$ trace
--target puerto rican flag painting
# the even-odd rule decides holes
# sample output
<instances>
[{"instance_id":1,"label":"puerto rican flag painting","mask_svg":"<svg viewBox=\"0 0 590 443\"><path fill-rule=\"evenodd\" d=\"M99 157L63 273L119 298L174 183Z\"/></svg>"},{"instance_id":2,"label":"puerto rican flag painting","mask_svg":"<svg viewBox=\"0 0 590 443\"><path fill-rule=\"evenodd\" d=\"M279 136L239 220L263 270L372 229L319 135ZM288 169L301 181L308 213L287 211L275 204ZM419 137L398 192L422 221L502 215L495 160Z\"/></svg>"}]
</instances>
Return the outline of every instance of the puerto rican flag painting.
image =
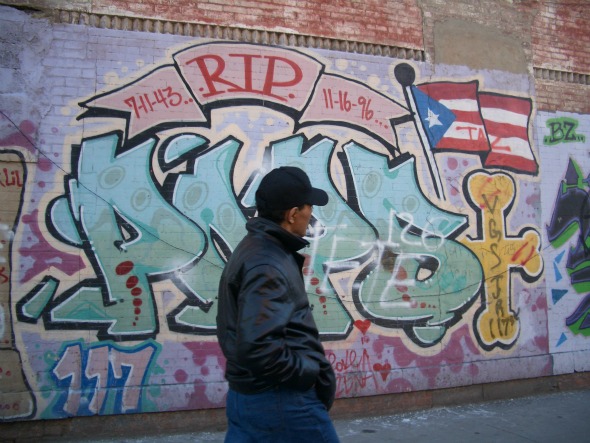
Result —
<instances>
[{"instance_id":1,"label":"puerto rican flag painting","mask_svg":"<svg viewBox=\"0 0 590 443\"><path fill-rule=\"evenodd\" d=\"M412 86L412 94L421 123L430 149L434 152L450 151L476 154L480 156L484 167L506 169L521 173L534 174L538 173L538 165L531 148L529 136L529 123L532 110L532 103L530 99L479 91L479 81L461 82L434 82Z\"/></svg>"},{"instance_id":2,"label":"puerto rican flag painting","mask_svg":"<svg viewBox=\"0 0 590 443\"><path fill-rule=\"evenodd\" d=\"M434 150L446 150L476 153L489 151L490 147L486 135L484 123L481 116L478 100L478 81L471 81L462 83L446 82L427 83L415 86L412 89L417 110L430 144L430 148Z\"/></svg>"}]
</instances>

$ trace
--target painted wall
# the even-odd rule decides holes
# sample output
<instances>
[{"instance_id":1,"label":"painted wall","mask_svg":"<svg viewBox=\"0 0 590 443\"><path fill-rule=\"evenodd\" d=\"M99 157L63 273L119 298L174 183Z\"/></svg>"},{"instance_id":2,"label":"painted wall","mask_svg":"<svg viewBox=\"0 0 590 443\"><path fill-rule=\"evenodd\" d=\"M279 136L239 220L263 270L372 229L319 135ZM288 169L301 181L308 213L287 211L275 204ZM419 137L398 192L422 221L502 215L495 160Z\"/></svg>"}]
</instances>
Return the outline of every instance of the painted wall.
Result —
<instances>
[{"instance_id":1,"label":"painted wall","mask_svg":"<svg viewBox=\"0 0 590 443\"><path fill-rule=\"evenodd\" d=\"M305 268L306 285L317 323L338 378L337 395L342 398L431 389L590 370L589 324L588 217L590 115L536 112L534 88L528 75L317 49L290 48L56 24L0 6L0 24L13 42L2 59L0 105L0 168L2 241L0 275L0 419L7 420L169 411L222 407L227 389L223 376L224 361L215 338L216 286L227 257L244 234L244 222L253 215L253 193L265 172L280 165L296 165L308 171L313 183L329 192L330 204L315 210ZM27 41L18 37L26 29Z\"/></svg>"}]
</instances>

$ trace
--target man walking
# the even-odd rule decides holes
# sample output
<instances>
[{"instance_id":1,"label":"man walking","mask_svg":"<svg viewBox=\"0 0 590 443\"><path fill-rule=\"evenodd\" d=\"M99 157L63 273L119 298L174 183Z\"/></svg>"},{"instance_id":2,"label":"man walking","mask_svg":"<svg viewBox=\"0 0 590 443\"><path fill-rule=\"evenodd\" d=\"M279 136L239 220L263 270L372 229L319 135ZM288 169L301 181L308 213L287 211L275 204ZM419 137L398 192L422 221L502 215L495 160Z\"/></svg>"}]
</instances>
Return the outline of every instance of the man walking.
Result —
<instances>
[{"instance_id":1,"label":"man walking","mask_svg":"<svg viewBox=\"0 0 590 443\"><path fill-rule=\"evenodd\" d=\"M311 217L313 205L323 206L329 202L325 191L313 187L304 171L295 167L281 167L271 171L262 179L256 194L258 216L245 223L248 233L233 252L222 274L219 287L219 300L217 320L217 337L227 361L225 376L229 383L227 402L228 429L225 442L339 442L328 412L335 397L335 374L325 355L305 290L302 272L304 258L297 251L310 244L304 239Z\"/></svg>"}]
</instances>

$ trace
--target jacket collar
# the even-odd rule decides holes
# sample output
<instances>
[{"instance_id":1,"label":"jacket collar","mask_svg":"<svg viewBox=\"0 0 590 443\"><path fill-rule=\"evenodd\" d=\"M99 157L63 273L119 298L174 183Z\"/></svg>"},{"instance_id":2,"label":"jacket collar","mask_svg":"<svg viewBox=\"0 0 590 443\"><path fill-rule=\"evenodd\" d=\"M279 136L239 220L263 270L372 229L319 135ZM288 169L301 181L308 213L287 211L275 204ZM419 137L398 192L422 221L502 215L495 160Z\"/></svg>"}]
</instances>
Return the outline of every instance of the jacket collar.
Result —
<instances>
[{"instance_id":1,"label":"jacket collar","mask_svg":"<svg viewBox=\"0 0 590 443\"><path fill-rule=\"evenodd\" d=\"M256 217L247 221L246 226L247 231L251 233L265 233L277 239L289 250L293 252L297 251L309 245L309 242L303 238L293 234L286 230L276 223L267 219Z\"/></svg>"}]
</instances>

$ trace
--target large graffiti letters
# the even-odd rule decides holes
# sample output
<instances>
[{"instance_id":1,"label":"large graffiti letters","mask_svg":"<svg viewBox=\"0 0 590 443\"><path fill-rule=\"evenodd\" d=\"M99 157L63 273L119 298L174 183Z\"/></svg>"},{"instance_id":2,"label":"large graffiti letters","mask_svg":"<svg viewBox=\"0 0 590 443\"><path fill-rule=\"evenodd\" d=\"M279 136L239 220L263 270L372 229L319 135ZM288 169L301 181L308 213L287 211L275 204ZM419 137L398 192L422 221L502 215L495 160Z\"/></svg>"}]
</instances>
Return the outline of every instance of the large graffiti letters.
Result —
<instances>
[{"instance_id":1,"label":"large graffiti letters","mask_svg":"<svg viewBox=\"0 0 590 443\"><path fill-rule=\"evenodd\" d=\"M377 232L377 241L374 246L372 259L358 276L353 295L357 310L374 323L387 327L402 327L412 340L421 346L431 346L440 341L448 328L461 318L461 313L471 305L481 286L482 272L476 257L464 246L453 239L464 229L465 217L444 211L432 204L421 192L417 180L414 158L406 154L390 163L386 158L369 151L352 141L344 146L345 155L340 158L347 163L352 175L351 193L358 204L358 210Z\"/></svg>"},{"instance_id":2,"label":"large graffiti letters","mask_svg":"<svg viewBox=\"0 0 590 443\"><path fill-rule=\"evenodd\" d=\"M176 272L193 267L205 245L203 232L167 202L149 173L156 139L152 139L116 155L120 135L116 133L85 140L80 147L79 159L73 163L76 174L66 178L66 195L54 200L47 211L48 223L56 237L68 244L82 248L93 265L97 278L84 280L59 296L43 311L46 328L82 328L99 329L99 337L114 337L127 340L154 337L158 330L158 318L151 285L154 281L167 278L175 280ZM184 290L187 297L194 297L194 291ZM178 286L185 290L186 286L179 282ZM37 293L47 294L46 290Z\"/></svg>"},{"instance_id":3,"label":"large graffiti letters","mask_svg":"<svg viewBox=\"0 0 590 443\"><path fill-rule=\"evenodd\" d=\"M63 416L131 413L141 409L141 394L150 372L150 368L159 352L159 346L151 341L134 348L126 349L113 344L103 343L88 347L81 343L72 343L65 345L52 372L56 385L61 388L58 392L64 392L54 399L53 408L55 414Z\"/></svg>"},{"instance_id":4,"label":"large graffiti letters","mask_svg":"<svg viewBox=\"0 0 590 443\"><path fill-rule=\"evenodd\" d=\"M176 278L189 288L200 288L194 297L189 297L167 316L171 329L182 332L199 332L205 334L213 334L216 329L216 319L217 307L216 302L218 282L223 268L231 252L246 232L244 227L245 219L233 190L231 173L242 143L234 138L228 138L197 158L192 172L168 176L169 188L174 189L171 202L180 212L203 229L206 245L203 255L195 266L176 273Z\"/></svg>"}]
</instances>

